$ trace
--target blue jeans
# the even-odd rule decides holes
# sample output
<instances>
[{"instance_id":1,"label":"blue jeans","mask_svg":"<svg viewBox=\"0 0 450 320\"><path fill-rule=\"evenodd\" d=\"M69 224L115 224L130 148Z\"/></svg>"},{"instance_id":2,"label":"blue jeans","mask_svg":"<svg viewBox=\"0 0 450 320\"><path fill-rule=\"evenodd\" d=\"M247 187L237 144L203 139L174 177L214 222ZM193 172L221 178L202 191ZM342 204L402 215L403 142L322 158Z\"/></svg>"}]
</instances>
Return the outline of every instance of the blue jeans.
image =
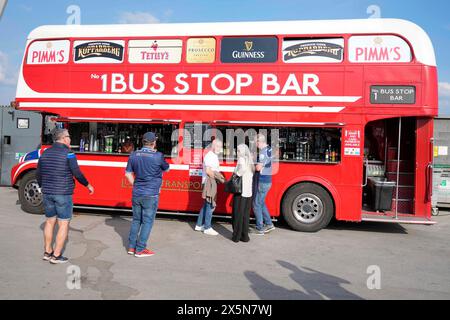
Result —
<instances>
[{"instance_id":1,"label":"blue jeans","mask_svg":"<svg viewBox=\"0 0 450 320\"><path fill-rule=\"evenodd\" d=\"M158 206L159 196L155 196L153 197L132 197L132 204L133 218L131 226L129 237L129 248L135 249L138 253L146 248L148 239L151 231Z\"/></svg>"},{"instance_id":2,"label":"blue jeans","mask_svg":"<svg viewBox=\"0 0 450 320\"><path fill-rule=\"evenodd\" d=\"M256 221L256 227L258 230L262 230L264 225L268 225L269 226L273 225L270 214L265 203L266 197L271 187L272 183L265 183L257 182L257 189L253 203L253 209Z\"/></svg>"},{"instance_id":3,"label":"blue jeans","mask_svg":"<svg viewBox=\"0 0 450 320\"><path fill-rule=\"evenodd\" d=\"M45 214L46 218L53 218L57 217L58 220L65 221L69 221L72 219L73 207L72 195L59 195L43 194L43 202Z\"/></svg>"},{"instance_id":4,"label":"blue jeans","mask_svg":"<svg viewBox=\"0 0 450 320\"><path fill-rule=\"evenodd\" d=\"M196 225L200 227L203 226L205 230L211 228L211 224L213 209L212 204L208 202L205 200L204 204L199 213L199 214Z\"/></svg>"}]
</instances>

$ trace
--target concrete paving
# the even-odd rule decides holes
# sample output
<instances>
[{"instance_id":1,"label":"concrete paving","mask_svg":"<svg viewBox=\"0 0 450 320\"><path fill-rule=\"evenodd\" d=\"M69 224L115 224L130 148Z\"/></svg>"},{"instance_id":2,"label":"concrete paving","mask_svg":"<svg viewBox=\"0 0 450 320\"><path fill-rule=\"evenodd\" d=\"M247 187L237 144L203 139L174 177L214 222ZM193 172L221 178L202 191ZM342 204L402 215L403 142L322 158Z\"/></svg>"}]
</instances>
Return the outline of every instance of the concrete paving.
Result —
<instances>
[{"instance_id":1,"label":"concrete paving","mask_svg":"<svg viewBox=\"0 0 450 320\"><path fill-rule=\"evenodd\" d=\"M328 228L313 234L294 232L282 224L275 224L278 228L269 235L261 236L252 235L250 243L235 243L231 241L231 225L228 219L214 219L214 227L220 234L214 238L192 230L196 219L190 217L174 217L158 216L149 241L149 247L156 252L155 256L138 259L125 253L131 217L127 214L119 215L76 213L71 224L70 237L64 253L71 261L63 265L52 265L41 260L43 249L43 216L24 213L17 203L17 190L3 187L0 191L0 299L238 299L450 299L450 213L443 212L434 219L438 222L435 226L333 222ZM81 282L72 281L79 272Z\"/></svg>"}]
</instances>

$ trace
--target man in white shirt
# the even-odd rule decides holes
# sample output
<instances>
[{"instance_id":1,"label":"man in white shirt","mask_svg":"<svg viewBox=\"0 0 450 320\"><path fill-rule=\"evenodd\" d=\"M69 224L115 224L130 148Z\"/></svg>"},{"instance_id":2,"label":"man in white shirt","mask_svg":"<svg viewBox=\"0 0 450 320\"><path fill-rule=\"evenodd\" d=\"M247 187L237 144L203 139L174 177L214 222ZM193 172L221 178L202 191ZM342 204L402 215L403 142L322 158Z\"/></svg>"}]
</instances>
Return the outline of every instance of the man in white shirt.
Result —
<instances>
[{"instance_id":1,"label":"man in white shirt","mask_svg":"<svg viewBox=\"0 0 450 320\"><path fill-rule=\"evenodd\" d=\"M205 155L203 163L202 182L204 187L208 176L214 179L215 172L219 172L220 165L218 156L222 151L222 147L223 145L221 141L217 139L214 139L211 145L210 151ZM218 233L213 229L211 225L212 215L214 209L213 204L209 202L205 199L204 204L199 213L199 216L196 224L195 231L201 231L208 235L217 235Z\"/></svg>"}]
</instances>

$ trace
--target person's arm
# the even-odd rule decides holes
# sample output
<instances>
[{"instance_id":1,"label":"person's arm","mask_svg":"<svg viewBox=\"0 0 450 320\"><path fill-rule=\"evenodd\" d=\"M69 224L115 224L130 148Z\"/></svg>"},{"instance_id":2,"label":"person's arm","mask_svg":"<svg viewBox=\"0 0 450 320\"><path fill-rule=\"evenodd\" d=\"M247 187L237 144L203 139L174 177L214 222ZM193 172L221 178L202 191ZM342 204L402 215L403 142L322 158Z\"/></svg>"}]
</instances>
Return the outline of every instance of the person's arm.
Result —
<instances>
[{"instance_id":1,"label":"person's arm","mask_svg":"<svg viewBox=\"0 0 450 320\"><path fill-rule=\"evenodd\" d=\"M134 176L132 172L127 172L126 171L125 176L129 182L133 187L134 184Z\"/></svg>"},{"instance_id":2,"label":"person's arm","mask_svg":"<svg viewBox=\"0 0 450 320\"><path fill-rule=\"evenodd\" d=\"M255 165L255 171L260 172L262 170L263 166L263 165L260 161L260 155L257 156L257 161Z\"/></svg>"},{"instance_id":3,"label":"person's arm","mask_svg":"<svg viewBox=\"0 0 450 320\"><path fill-rule=\"evenodd\" d=\"M133 164L132 156L130 156L128 160L126 169L125 174L125 175L126 178L133 187L135 179L134 177Z\"/></svg>"},{"instance_id":4,"label":"person's arm","mask_svg":"<svg viewBox=\"0 0 450 320\"><path fill-rule=\"evenodd\" d=\"M170 170L170 166L165 159L163 154L161 152L161 168L164 172L168 172Z\"/></svg>"},{"instance_id":5,"label":"person's arm","mask_svg":"<svg viewBox=\"0 0 450 320\"><path fill-rule=\"evenodd\" d=\"M256 166L256 171L260 171L260 173L263 169L264 168L270 168L271 166L272 158L272 154L271 149L266 149L264 156L264 158L262 162L260 160Z\"/></svg>"},{"instance_id":6,"label":"person's arm","mask_svg":"<svg viewBox=\"0 0 450 320\"><path fill-rule=\"evenodd\" d=\"M243 158L239 158L236 170L236 174L241 177L245 174L247 167L246 169L245 163L245 159Z\"/></svg>"},{"instance_id":7,"label":"person's arm","mask_svg":"<svg viewBox=\"0 0 450 320\"><path fill-rule=\"evenodd\" d=\"M69 164L70 169L73 175L79 183L88 188L89 192L92 195L94 193L94 189L92 185L90 184L81 171L78 164L76 157L74 153L70 152L71 153L68 153L67 157Z\"/></svg>"},{"instance_id":8,"label":"person's arm","mask_svg":"<svg viewBox=\"0 0 450 320\"><path fill-rule=\"evenodd\" d=\"M213 170L209 167L206 167L206 173L209 177L214 178L215 174Z\"/></svg>"},{"instance_id":9,"label":"person's arm","mask_svg":"<svg viewBox=\"0 0 450 320\"><path fill-rule=\"evenodd\" d=\"M42 180L41 167L41 163L40 158L38 161L37 168L35 173L37 182L40 188L42 187Z\"/></svg>"},{"instance_id":10,"label":"person's arm","mask_svg":"<svg viewBox=\"0 0 450 320\"><path fill-rule=\"evenodd\" d=\"M266 168L270 168L272 165L272 149L270 148L268 148L266 152L266 157L264 163L264 167Z\"/></svg>"}]
</instances>

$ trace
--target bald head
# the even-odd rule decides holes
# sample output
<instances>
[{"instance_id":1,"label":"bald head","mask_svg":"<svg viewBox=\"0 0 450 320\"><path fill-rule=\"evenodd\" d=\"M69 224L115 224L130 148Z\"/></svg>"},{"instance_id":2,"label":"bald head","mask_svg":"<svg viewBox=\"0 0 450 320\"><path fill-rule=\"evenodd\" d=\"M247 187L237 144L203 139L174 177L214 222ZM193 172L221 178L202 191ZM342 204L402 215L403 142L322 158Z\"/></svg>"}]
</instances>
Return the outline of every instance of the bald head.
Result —
<instances>
[{"instance_id":1,"label":"bald head","mask_svg":"<svg viewBox=\"0 0 450 320\"><path fill-rule=\"evenodd\" d=\"M266 135L260 134L258 134L256 138L257 146L260 149L265 148L267 145L267 140L265 136Z\"/></svg>"},{"instance_id":2,"label":"bald head","mask_svg":"<svg viewBox=\"0 0 450 320\"><path fill-rule=\"evenodd\" d=\"M221 140L217 139L216 139L212 141L211 146L211 151L215 153L216 154L220 154L222 151L223 144Z\"/></svg>"}]
</instances>

